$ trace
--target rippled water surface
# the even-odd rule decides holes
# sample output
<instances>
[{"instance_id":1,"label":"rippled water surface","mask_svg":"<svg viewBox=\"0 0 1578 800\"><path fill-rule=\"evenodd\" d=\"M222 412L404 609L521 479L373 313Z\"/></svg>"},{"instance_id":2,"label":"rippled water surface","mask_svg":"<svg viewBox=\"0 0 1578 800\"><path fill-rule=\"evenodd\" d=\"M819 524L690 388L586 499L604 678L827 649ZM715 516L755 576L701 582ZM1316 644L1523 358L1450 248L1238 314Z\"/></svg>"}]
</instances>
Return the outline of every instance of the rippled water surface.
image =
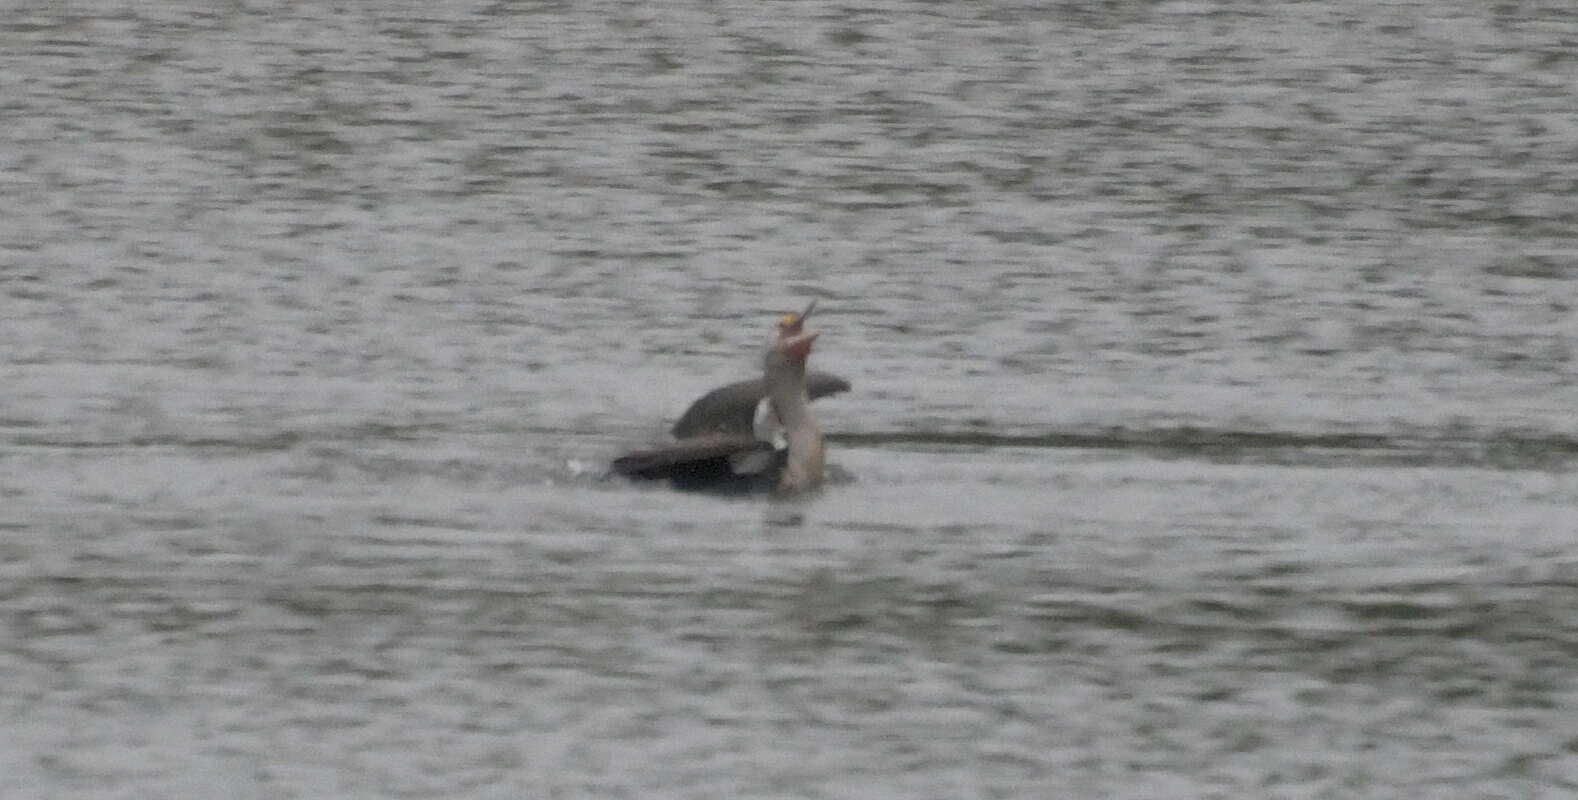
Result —
<instances>
[{"instance_id":1,"label":"rippled water surface","mask_svg":"<svg viewBox=\"0 0 1578 800\"><path fill-rule=\"evenodd\" d=\"M7 798L442 797L1545 798L1578 793L1578 310L1578 10L1558 2L880 2L114 3L22 2L0 21L0 542L0 768ZM701 390L753 374L777 313L820 297L817 366L850 378L854 391L817 403L840 477L817 496L786 502L698 497L601 477L610 456L653 441Z\"/></svg>"}]
</instances>

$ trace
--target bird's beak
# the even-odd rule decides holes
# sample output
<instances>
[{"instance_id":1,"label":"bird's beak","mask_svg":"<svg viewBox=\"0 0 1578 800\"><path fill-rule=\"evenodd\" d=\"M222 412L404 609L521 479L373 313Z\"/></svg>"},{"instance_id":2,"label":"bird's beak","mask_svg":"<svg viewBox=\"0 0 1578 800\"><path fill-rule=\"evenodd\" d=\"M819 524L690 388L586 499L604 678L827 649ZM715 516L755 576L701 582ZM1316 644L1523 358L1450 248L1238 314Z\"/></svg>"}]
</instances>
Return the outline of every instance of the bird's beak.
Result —
<instances>
[{"instance_id":1,"label":"bird's beak","mask_svg":"<svg viewBox=\"0 0 1578 800\"><path fill-rule=\"evenodd\" d=\"M793 336L801 333L805 321L810 315L816 306L817 300L813 298L804 310L797 315L786 314L780 324L781 335L788 336Z\"/></svg>"}]
</instances>

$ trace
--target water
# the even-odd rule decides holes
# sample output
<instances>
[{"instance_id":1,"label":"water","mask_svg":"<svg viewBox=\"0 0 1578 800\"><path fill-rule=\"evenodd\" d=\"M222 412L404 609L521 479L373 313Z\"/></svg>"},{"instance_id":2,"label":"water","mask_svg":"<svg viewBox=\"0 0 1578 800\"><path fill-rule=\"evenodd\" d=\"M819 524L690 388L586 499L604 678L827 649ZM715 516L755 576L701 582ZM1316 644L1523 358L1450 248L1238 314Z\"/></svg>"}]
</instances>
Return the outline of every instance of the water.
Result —
<instances>
[{"instance_id":1,"label":"water","mask_svg":"<svg viewBox=\"0 0 1578 800\"><path fill-rule=\"evenodd\" d=\"M1578 785L1575 344L1578 15L1564 3L879 3L113 4L23 4L0 19L0 293L0 625L0 765L10 797L1561 797ZM651 441L703 389L752 374L775 317L820 296L818 367L850 377L854 392L818 403L845 481L789 504L690 496L599 479L608 457Z\"/></svg>"}]
</instances>

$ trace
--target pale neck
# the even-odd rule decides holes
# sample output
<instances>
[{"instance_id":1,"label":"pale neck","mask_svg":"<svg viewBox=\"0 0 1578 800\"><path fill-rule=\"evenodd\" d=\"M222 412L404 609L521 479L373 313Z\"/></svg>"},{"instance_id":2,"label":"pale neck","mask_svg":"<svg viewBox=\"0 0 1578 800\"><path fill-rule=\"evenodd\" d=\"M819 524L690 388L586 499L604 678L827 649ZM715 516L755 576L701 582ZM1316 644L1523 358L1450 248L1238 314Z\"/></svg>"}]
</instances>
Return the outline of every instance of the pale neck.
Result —
<instances>
[{"instance_id":1,"label":"pale neck","mask_svg":"<svg viewBox=\"0 0 1578 800\"><path fill-rule=\"evenodd\" d=\"M768 388L768 395L771 399L780 421L788 432L792 432L809 422L809 401L805 378L805 366L803 362L798 364L785 364L769 370L766 377Z\"/></svg>"}]
</instances>

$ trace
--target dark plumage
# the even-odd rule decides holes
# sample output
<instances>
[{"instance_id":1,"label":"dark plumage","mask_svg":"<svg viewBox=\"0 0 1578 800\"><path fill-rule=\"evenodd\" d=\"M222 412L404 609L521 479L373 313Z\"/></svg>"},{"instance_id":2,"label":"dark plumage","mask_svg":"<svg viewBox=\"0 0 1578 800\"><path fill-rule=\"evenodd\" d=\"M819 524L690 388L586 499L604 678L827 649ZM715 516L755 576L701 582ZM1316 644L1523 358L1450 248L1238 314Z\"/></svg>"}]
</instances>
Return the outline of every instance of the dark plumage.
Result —
<instances>
[{"instance_id":1,"label":"dark plumage","mask_svg":"<svg viewBox=\"0 0 1578 800\"><path fill-rule=\"evenodd\" d=\"M816 305L814 301L799 315L787 315L779 325L779 333L763 357L763 378L741 381L716 389L695 401L673 428L676 443L630 453L612 461L612 472L634 479L669 480L676 488L748 491L764 489L792 493L816 488L822 482L824 470L824 437L809 410L810 399L850 389L849 381L824 373L807 373L806 364L817 334L803 331L804 322ZM759 407L764 411L759 431L757 413Z\"/></svg>"},{"instance_id":2,"label":"dark plumage","mask_svg":"<svg viewBox=\"0 0 1578 800\"><path fill-rule=\"evenodd\" d=\"M714 489L746 491L771 488L785 460L785 451L775 451L771 444L748 435L717 433L685 439L666 446L630 453L613 461L612 466L615 473L633 478L649 480L669 480L679 489Z\"/></svg>"},{"instance_id":3,"label":"dark plumage","mask_svg":"<svg viewBox=\"0 0 1578 800\"><path fill-rule=\"evenodd\" d=\"M752 433L754 416L758 403L768 395L765 377L732 383L708 392L693 403L670 430L678 440L713 433L728 433L748 436ZM806 377L808 394L811 400L850 390L851 385L848 380L828 373L812 371Z\"/></svg>"}]
</instances>

